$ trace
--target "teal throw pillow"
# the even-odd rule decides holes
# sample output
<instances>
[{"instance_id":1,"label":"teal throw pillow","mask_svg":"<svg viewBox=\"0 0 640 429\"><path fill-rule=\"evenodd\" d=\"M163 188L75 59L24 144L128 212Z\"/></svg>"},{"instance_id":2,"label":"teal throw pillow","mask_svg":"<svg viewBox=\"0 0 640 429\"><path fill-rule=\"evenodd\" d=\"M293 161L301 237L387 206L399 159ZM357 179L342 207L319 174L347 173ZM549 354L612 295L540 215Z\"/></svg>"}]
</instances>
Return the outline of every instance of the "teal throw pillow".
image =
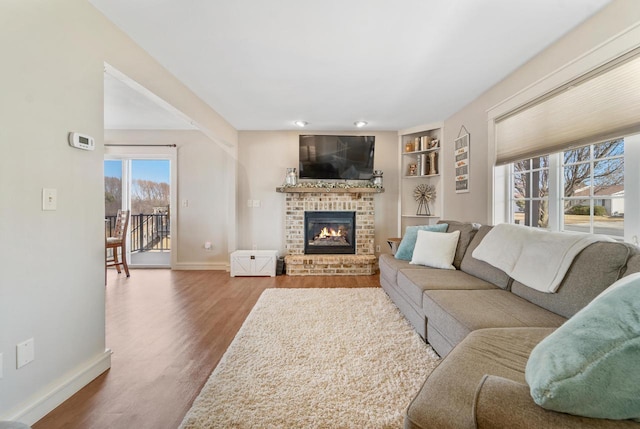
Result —
<instances>
[{"instance_id":1,"label":"teal throw pillow","mask_svg":"<svg viewBox=\"0 0 640 429\"><path fill-rule=\"evenodd\" d=\"M547 409L587 417L619 420L640 418L640 273L635 273L619 280L537 345L532 351L526 366L525 375L532 397L537 404Z\"/></svg>"},{"instance_id":2,"label":"teal throw pillow","mask_svg":"<svg viewBox=\"0 0 640 429\"><path fill-rule=\"evenodd\" d=\"M395 254L396 259L411 261L417 238L417 234L419 230L438 232L446 232L449 224L443 223L442 224L415 226L408 226Z\"/></svg>"}]
</instances>

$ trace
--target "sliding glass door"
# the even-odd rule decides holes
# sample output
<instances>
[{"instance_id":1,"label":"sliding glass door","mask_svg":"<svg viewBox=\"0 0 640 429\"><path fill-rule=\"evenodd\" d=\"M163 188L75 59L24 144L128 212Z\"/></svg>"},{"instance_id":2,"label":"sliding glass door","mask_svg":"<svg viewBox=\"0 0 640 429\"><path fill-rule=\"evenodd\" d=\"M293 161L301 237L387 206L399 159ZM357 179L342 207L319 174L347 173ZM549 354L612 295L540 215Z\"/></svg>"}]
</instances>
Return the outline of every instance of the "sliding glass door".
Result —
<instances>
[{"instance_id":1,"label":"sliding glass door","mask_svg":"<svg viewBox=\"0 0 640 429\"><path fill-rule=\"evenodd\" d=\"M156 157L152 158L129 157L125 155L113 156L107 155L104 162L105 186L105 212L107 235L113 226L118 209L131 210L131 215L127 237L127 249L129 264L133 267L171 267L171 160Z\"/></svg>"}]
</instances>

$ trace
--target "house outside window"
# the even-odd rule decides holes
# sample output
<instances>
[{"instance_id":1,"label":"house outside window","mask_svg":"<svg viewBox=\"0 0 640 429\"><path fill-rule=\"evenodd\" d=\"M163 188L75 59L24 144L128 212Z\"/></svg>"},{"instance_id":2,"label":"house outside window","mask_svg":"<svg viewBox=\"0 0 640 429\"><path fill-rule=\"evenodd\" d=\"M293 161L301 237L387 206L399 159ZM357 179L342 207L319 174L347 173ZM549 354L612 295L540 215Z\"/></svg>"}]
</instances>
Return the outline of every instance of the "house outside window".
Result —
<instances>
[{"instance_id":1,"label":"house outside window","mask_svg":"<svg viewBox=\"0 0 640 429\"><path fill-rule=\"evenodd\" d=\"M620 139L586 146L563 152L562 163L563 214L562 223L564 230L597 233L620 237L624 237L624 139Z\"/></svg>"},{"instance_id":2,"label":"house outside window","mask_svg":"<svg viewBox=\"0 0 640 429\"><path fill-rule=\"evenodd\" d=\"M517 224L563 231L589 232L608 235L621 240L624 236L625 188L624 177L624 138L600 143L587 145L565 151L515 162L510 165L510 221Z\"/></svg>"}]
</instances>

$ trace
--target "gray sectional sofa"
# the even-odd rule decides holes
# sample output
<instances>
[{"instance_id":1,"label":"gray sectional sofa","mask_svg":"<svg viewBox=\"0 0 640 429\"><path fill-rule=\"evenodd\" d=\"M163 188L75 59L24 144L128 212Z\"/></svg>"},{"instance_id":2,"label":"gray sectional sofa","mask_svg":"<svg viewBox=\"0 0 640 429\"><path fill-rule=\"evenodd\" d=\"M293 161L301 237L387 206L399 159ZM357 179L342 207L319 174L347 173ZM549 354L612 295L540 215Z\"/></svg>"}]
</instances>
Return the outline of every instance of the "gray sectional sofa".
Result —
<instances>
[{"instance_id":1,"label":"gray sectional sofa","mask_svg":"<svg viewBox=\"0 0 640 429\"><path fill-rule=\"evenodd\" d=\"M640 255L637 247L617 242L596 242L583 249L574 260L556 293L551 294L539 292L515 281L502 271L471 256L474 250L492 227L452 221L441 221L449 225L447 232L461 231L453 264L457 270L444 270L412 265L391 255L382 255L379 261L381 286L415 329L444 359L427 380L407 410L404 428L543 428L640 427L640 423L586 418L546 410L533 403L524 376L526 363L531 350L544 338L590 302L602 291L626 274L640 271Z\"/></svg>"}]
</instances>

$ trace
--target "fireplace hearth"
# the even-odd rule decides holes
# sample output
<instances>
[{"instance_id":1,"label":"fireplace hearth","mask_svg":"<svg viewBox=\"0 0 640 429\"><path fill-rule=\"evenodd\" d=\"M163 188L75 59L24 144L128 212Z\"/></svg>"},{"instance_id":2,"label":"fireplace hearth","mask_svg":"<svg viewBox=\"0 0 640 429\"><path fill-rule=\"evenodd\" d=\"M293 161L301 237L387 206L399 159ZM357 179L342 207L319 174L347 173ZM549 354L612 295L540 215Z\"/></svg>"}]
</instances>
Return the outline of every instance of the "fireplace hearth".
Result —
<instances>
[{"instance_id":1,"label":"fireplace hearth","mask_svg":"<svg viewBox=\"0 0 640 429\"><path fill-rule=\"evenodd\" d=\"M353 211L305 211L304 222L305 239L304 240L304 254L356 254L355 238L356 224L356 213Z\"/></svg>"}]
</instances>

